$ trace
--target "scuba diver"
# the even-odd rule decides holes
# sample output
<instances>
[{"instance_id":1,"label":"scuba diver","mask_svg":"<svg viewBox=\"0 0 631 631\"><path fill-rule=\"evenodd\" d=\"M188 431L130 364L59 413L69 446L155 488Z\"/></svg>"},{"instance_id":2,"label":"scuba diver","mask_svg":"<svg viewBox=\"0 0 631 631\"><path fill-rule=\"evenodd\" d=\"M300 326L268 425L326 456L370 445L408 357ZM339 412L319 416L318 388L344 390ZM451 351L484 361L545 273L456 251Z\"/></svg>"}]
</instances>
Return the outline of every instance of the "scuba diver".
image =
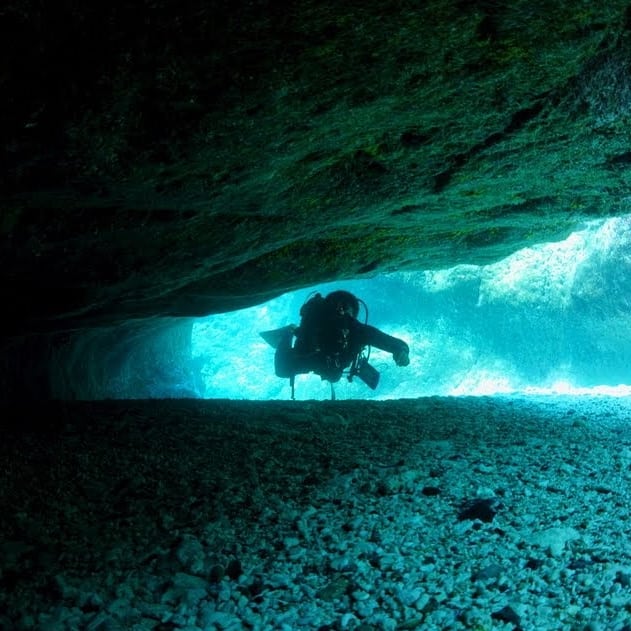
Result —
<instances>
[{"instance_id":1,"label":"scuba diver","mask_svg":"<svg viewBox=\"0 0 631 631\"><path fill-rule=\"evenodd\" d=\"M335 398L333 383L339 381L345 369L349 368L348 377L349 382L356 375L373 390L378 386L379 372L368 363L371 345L392 354L395 364L406 367L409 363L409 347L404 341L386 334L374 327L358 321L360 302L364 307L367 322L367 306L350 292L339 290L330 293L324 297L318 292L303 304L300 310L301 321L299 326L291 325L272 331L261 332L261 336L276 349L275 358L275 372L277 376L290 379L293 400L295 394L294 383L296 374L315 373L331 383L331 397Z\"/></svg>"}]
</instances>

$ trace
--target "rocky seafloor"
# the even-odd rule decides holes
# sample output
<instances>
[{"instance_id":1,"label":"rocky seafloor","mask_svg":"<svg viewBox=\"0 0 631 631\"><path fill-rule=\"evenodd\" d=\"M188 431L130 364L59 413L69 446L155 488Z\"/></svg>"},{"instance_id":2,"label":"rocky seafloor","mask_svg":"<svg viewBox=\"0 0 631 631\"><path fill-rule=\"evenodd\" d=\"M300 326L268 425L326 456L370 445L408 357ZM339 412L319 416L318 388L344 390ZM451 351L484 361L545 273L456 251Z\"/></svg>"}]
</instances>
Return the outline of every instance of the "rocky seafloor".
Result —
<instances>
[{"instance_id":1,"label":"rocky seafloor","mask_svg":"<svg viewBox=\"0 0 631 631\"><path fill-rule=\"evenodd\" d=\"M423 629L629 631L631 627L631 402L626 398L437 398L376 402L258 402L171 400L56 403L4 413L0 477L0 629L8 630L166 631L255 630L386 630Z\"/></svg>"}]
</instances>

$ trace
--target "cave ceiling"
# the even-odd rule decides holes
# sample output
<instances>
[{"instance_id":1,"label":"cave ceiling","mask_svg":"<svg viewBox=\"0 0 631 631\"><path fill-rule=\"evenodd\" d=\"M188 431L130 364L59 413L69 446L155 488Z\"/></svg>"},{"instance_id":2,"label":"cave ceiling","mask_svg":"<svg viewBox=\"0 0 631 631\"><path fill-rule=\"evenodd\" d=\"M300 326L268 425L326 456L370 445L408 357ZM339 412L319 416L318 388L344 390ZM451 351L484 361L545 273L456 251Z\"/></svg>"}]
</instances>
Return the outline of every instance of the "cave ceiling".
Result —
<instances>
[{"instance_id":1,"label":"cave ceiling","mask_svg":"<svg viewBox=\"0 0 631 631\"><path fill-rule=\"evenodd\" d=\"M286 3L147 0L135 3L48 3L8 0L0 12L3 33L0 84L3 100L0 189L1 268L9 335L87 327L140 318L201 315L257 304L282 292L326 280L365 277L380 272L444 268L460 263L489 263L534 243L562 238L589 219L627 213L631 179L631 14L626 1L593 2L561 0L380 2L301 1Z\"/></svg>"}]
</instances>

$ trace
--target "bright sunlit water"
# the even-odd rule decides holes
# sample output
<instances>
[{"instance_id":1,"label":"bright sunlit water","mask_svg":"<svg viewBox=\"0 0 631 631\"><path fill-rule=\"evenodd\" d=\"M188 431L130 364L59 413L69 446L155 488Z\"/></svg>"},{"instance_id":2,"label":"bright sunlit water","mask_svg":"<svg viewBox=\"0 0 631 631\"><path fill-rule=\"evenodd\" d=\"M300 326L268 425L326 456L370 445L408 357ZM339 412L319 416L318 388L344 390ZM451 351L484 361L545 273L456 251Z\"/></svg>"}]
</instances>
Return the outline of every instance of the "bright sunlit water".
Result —
<instances>
[{"instance_id":1,"label":"bright sunlit water","mask_svg":"<svg viewBox=\"0 0 631 631\"><path fill-rule=\"evenodd\" d=\"M407 341L411 350L409 367L396 367L388 354L373 348L370 361L381 373L380 385L374 393L359 380L350 383L345 379L334 385L337 398L402 398L435 395L482 395L520 393L603 394L615 396L629 396L631 379L631 219L624 217L591 223L561 242L537 245L518 252L504 260L488 266L463 265L447 270L396 273L363 280L324 284L290 293L256 307L196 320L193 327L192 352L199 375L198 394L204 398L279 399L290 398L289 380L277 378L273 370L273 349L260 337L259 332L299 322L299 308L313 291L328 292L336 288L351 291L368 304L370 324ZM296 399L328 399L331 395L329 383L312 374L296 378Z\"/></svg>"}]
</instances>

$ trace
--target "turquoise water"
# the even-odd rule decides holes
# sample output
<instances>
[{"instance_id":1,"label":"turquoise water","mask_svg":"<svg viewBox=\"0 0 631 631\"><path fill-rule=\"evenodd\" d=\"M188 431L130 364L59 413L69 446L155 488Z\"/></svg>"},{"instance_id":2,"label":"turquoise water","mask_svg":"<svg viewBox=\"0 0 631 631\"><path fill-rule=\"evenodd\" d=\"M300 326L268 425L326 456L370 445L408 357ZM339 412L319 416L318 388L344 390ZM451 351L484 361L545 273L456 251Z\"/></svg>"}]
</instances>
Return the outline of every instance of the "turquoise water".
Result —
<instances>
[{"instance_id":1,"label":"turquoise water","mask_svg":"<svg viewBox=\"0 0 631 631\"><path fill-rule=\"evenodd\" d=\"M359 381L336 383L336 398L402 398L435 395L481 395L515 393L629 394L631 351L631 220L624 217L589 224L562 242L541 244L520 251L502 261L486 266L460 266L447 270L397 273L359 280L325 284L293 292L252 308L195 320L192 335L192 354L199 376L197 388L201 397L259 399L290 398L288 381L274 376L273 351L258 334L297 321L300 307L312 291L327 292L341 287L354 293L368 304L370 324L407 341L411 348L410 365L404 368L395 366L389 355L373 348L370 361L381 373L380 385L374 393ZM331 387L314 374L297 377L296 394L297 399L329 399Z\"/></svg>"}]
</instances>

